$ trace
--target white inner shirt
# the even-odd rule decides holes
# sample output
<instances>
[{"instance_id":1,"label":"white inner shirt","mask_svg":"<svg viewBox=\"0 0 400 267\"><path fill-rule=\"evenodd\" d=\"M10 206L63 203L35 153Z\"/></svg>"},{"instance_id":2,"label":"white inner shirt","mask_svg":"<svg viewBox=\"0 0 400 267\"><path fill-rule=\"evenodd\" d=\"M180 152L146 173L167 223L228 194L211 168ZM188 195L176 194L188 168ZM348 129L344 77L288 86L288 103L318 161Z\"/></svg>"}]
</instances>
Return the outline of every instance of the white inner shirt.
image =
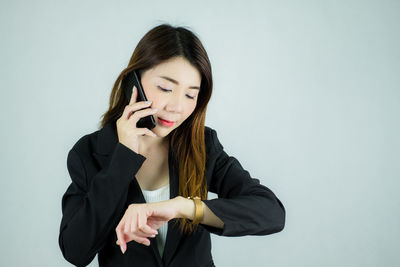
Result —
<instances>
[{"instance_id":1,"label":"white inner shirt","mask_svg":"<svg viewBox=\"0 0 400 267\"><path fill-rule=\"evenodd\" d=\"M142 190L143 195L146 201L146 203L156 202L168 200L170 197L170 189L169 184L155 190ZM167 222L158 229L158 235L156 235L156 239L158 250L160 254L161 258L162 257L164 249L166 238L168 227L168 222Z\"/></svg>"}]
</instances>

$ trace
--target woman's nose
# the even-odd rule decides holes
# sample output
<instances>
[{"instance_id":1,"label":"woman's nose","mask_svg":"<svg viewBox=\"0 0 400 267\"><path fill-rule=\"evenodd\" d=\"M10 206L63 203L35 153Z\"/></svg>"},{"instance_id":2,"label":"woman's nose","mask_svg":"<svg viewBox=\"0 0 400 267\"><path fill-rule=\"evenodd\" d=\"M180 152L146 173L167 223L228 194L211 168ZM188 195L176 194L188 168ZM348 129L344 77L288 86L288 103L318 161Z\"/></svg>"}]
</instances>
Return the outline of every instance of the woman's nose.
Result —
<instances>
[{"instance_id":1,"label":"woman's nose","mask_svg":"<svg viewBox=\"0 0 400 267\"><path fill-rule=\"evenodd\" d=\"M176 95L170 97L168 103L168 110L172 112L181 113L183 110L183 102L184 100L182 96Z\"/></svg>"}]
</instances>

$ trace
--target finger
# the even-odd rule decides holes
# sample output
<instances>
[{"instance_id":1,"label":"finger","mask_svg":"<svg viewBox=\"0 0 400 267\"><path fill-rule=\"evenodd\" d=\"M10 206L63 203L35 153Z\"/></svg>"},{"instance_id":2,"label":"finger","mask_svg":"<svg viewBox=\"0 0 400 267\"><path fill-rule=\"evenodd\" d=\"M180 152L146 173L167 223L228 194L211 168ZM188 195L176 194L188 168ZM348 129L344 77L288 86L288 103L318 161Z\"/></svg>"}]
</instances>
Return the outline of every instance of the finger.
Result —
<instances>
[{"instance_id":1,"label":"finger","mask_svg":"<svg viewBox=\"0 0 400 267\"><path fill-rule=\"evenodd\" d=\"M142 231L139 227L140 216L138 212L136 227L135 225L136 232L135 230L134 234L138 237L143 238L145 238L149 236L151 236L151 234L146 233ZM143 242L143 239L139 239L142 240ZM132 225L131 227L133 227Z\"/></svg>"},{"instance_id":2,"label":"finger","mask_svg":"<svg viewBox=\"0 0 400 267\"><path fill-rule=\"evenodd\" d=\"M136 102L137 96L137 90L135 85L132 89L132 92L131 97L129 103L129 105L131 105Z\"/></svg>"},{"instance_id":3,"label":"finger","mask_svg":"<svg viewBox=\"0 0 400 267\"><path fill-rule=\"evenodd\" d=\"M134 216L129 216L125 221L124 230L123 228L123 233L128 235L132 232L133 228L132 230L131 225L130 223L133 217Z\"/></svg>"},{"instance_id":4,"label":"finger","mask_svg":"<svg viewBox=\"0 0 400 267\"><path fill-rule=\"evenodd\" d=\"M153 137L157 137L157 135L153 132L147 128L137 128L136 131L137 131L137 135L143 136L144 135L150 136Z\"/></svg>"},{"instance_id":5,"label":"finger","mask_svg":"<svg viewBox=\"0 0 400 267\"><path fill-rule=\"evenodd\" d=\"M145 226L144 229L138 229L138 235L142 237L149 237L154 238L159 233L152 228L148 226Z\"/></svg>"},{"instance_id":6,"label":"finger","mask_svg":"<svg viewBox=\"0 0 400 267\"><path fill-rule=\"evenodd\" d=\"M153 108L148 108L144 109L141 110L137 111L136 111L132 114L128 120L132 120L135 123L141 118L151 115L153 115L157 113L158 109L157 108L151 109Z\"/></svg>"},{"instance_id":7,"label":"finger","mask_svg":"<svg viewBox=\"0 0 400 267\"><path fill-rule=\"evenodd\" d=\"M126 244L132 241L132 240L137 242L141 241L140 242L146 241L139 238L145 238L148 236L141 236L137 234L131 233L128 235L127 235L123 233L122 234L124 238L124 240ZM120 242L117 238L116 243L116 245L120 245Z\"/></svg>"},{"instance_id":8,"label":"finger","mask_svg":"<svg viewBox=\"0 0 400 267\"><path fill-rule=\"evenodd\" d=\"M125 106L122 116L123 118L127 120L128 119L133 116L130 116L134 114L138 111L136 110L142 110L151 105L152 102L145 101L141 101L136 103L135 103Z\"/></svg>"},{"instance_id":9,"label":"finger","mask_svg":"<svg viewBox=\"0 0 400 267\"><path fill-rule=\"evenodd\" d=\"M141 228L141 225L139 228L139 223L142 223L142 221L141 217L143 217L143 216L144 215L139 213L138 212L137 222L138 226L137 231L138 232L145 235L146 237L139 237L138 235L138 242L148 246L150 245L150 241L147 237L146 239L147 235L148 237L147 233L144 233ZM142 215L142 216L139 216L141 215Z\"/></svg>"},{"instance_id":10,"label":"finger","mask_svg":"<svg viewBox=\"0 0 400 267\"><path fill-rule=\"evenodd\" d=\"M150 246L150 240L148 238L142 237L137 237L137 242L147 246Z\"/></svg>"},{"instance_id":11,"label":"finger","mask_svg":"<svg viewBox=\"0 0 400 267\"><path fill-rule=\"evenodd\" d=\"M156 234L158 232L156 231L147 225L147 215L144 213L140 214L139 213L138 220L138 230L140 231L147 236L152 236Z\"/></svg>"},{"instance_id":12,"label":"finger","mask_svg":"<svg viewBox=\"0 0 400 267\"><path fill-rule=\"evenodd\" d=\"M125 234L121 232L124 240L125 241L125 245L126 244L133 240L134 239L130 238L130 236ZM117 238L116 243L116 245L120 245L120 242ZM132 237L132 234L131 235Z\"/></svg>"},{"instance_id":13,"label":"finger","mask_svg":"<svg viewBox=\"0 0 400 267\"><path fill-rule=\"evenodd\" d=\"M153 213L153 211L151 210L147 210L147 212L142 216L143 218L142 222L140 226L142 227L140 228L143 232L148 233L152 235L157 235L158 233L158 231L150 226L149 215L150 217Z\"/></svg>"},{"instance_id":14,"label":"finger","mask_svg":"<svg viewBox=\"0 0 400 267\"><path fill-rule=\"evenodd\" d=\"M149 226L153 229L157 229L157 224L153 222L148 219L148 222L147 222Z\"/></svg>"},{"instance_id":15,"label":"finger","mask_svg":"<svg viewBox=\"0 0 400 267\"><path fill-rule=\"evenodd\" d=\"M145 135L153 137L157 137L157 135L152 131L147 128L137 128L139 129L143 129L139 131L141 132L139 132L141 136Z\"/></svg>"},{"instance_id":16,"label":"finger","mask_svg":"<svg viewBox=\"0 0 400 267\"><path fill-rule=\"evenodd\" d=\"M147 128L146 129L148 130L147 133L152 136L155 137L157 137L157 134Z\"/></svg>"},{"instance_id":17,"label":"finger","mask_svg":"<svg viewBox=\"0 0 400 267\"><path fill-rule=\"evenodd\" d=\"M139 216L139 214L137 214L136 219L134 222L133 219L131 223L131 227L132 231L133 229L135 230L131 232L135 233L133 234L136 234L137 230L137 224Z\"/></svg>"},{"instance_id":18,"label":"finger","mask_svg":"<svg viewBox=\"0 0 400 267\"><path fill-rule=\"evenodd\" d=\"M116 229L117 239L117 243L120 247L123 254L126 250L126 243L124 239L123 234L121 230L121 228L119 225Z\"/></svg>"},{"instance_id":19,"label":"finger","mask_svg":"<svg viewBox=\"0 0 400 267\"><path fill-rule=\"evenodd\" d=\"M150 240L148 238L139 236L139 235L134 234L130 235L132 236L132 240L133 240L138 243L148 246L150 245Z\"/></svg>"}]
</instances>

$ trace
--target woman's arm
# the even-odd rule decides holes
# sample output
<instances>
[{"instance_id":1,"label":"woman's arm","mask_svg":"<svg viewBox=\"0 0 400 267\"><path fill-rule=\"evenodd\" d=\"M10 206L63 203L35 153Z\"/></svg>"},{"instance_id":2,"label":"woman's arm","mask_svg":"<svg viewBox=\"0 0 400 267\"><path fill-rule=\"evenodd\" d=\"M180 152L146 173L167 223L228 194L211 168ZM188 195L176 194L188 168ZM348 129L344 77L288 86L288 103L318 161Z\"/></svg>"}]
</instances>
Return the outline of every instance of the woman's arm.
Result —
<instances>
[{"instance_id":1,"label":"woman's arm","mask_svg":"<svg viewBox=\"0 0 400 267\"><path fill-rule=\"evenodd\" d=\"M103 246L108 234L114 230L120 217L125 210L125 200L127 196L129 185L134 178L133 174L137 172L145 160L145 157L132 151L127 147L120 143L117 144L110 159L108 166L100 171L92 177L88 177L86 170L89 165L87 167L83 162L89 162L88 156L92 154L84 151L86 142L81 145L73 148L68 154L67 163L68 170L72 180L70 185L62 198L62 217L59 236L59 245L65 259L72 264L79 266L86 266L92 261L99 249ZM82 161L82 157L87 160Z\"/></svg>"},{"instance_id":2,"label":"woman's arm","mask_svg":"<svg viewBox=\"0 0 400 267\"><path fill-rule=\"evenodd\" d=\"M192 220L194 219L195 211L195 205L193 200L185 198L181 196L177 196L176 198L172 199L172 200L175 205L177 213L177 218L184 218ZM203 212L203 219L199 223L209 225L221 229L225 226L221 219L214 214L207 206L202 200Z\"/></svg>"},{"instance_id":3,"label":"woman's arm","mask_svg":"<svg viewBox=\"0 0 400 267\"><path fill-rule=\"evenodd\" d=\"M205 229L217 235L224 236L265 235L279 232L284 228L286 211L282 203L270 189L260 183L259 179L253 178L248 171L244 169L238 160L234 157L227 154L224 150L222 145L218 140L216 131L212 130L210 134L214 146L214 150L210 152L210 156L209 167L212 174L210 181L210 192L217 193L218 199L202 200L203 212L203 218L201 223ZM176 218L184 218L193 220L195 212L195 205L193 200L179 196L171 200L174 205L176 212Z\"/></svg>"},{"instance_id":4,"label":"woman's arm","mask_svg":"<svg viewBox=\"0 0 400 267\"><path fill-rule=\"evenodd\" d=\"M212 233L223 236L266 235L279 232L284 228L285 222L285 208L282 203L272 191L267 187L261 184L259 180L251 176L247 170L243 168L239 161L234 157L226 153L222 145L219 141L215 130L211 129L208 133L208 140L212 140L209 144L213 143L209 150L208 171L207 175L208 179L209 191L217 194L219 198L203 200L204 204L224 223L223 229L207 225L203 225L204 228Z\"/></svg>"}]
</instances>

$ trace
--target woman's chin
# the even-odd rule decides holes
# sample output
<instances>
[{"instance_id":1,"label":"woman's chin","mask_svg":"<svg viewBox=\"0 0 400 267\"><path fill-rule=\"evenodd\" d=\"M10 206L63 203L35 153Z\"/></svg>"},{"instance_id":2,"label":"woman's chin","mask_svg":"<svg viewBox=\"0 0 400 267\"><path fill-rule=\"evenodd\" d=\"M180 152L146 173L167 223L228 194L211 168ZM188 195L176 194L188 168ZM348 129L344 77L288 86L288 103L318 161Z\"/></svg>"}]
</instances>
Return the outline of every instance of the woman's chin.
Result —
<instances>
[{"instance_id":1,"label":"woman's chin","mask_svg":"<svg viewBox=\"0 0 400 267\"><path fill-rule=\"evenodd\" d=\"M177 128L176 124L175 124L171 127L166 127L162 125L157 124L155 128L152 129L153 132L159 137L165 137L169 135L173 130Z\"/></svg>"}]
</instances>

